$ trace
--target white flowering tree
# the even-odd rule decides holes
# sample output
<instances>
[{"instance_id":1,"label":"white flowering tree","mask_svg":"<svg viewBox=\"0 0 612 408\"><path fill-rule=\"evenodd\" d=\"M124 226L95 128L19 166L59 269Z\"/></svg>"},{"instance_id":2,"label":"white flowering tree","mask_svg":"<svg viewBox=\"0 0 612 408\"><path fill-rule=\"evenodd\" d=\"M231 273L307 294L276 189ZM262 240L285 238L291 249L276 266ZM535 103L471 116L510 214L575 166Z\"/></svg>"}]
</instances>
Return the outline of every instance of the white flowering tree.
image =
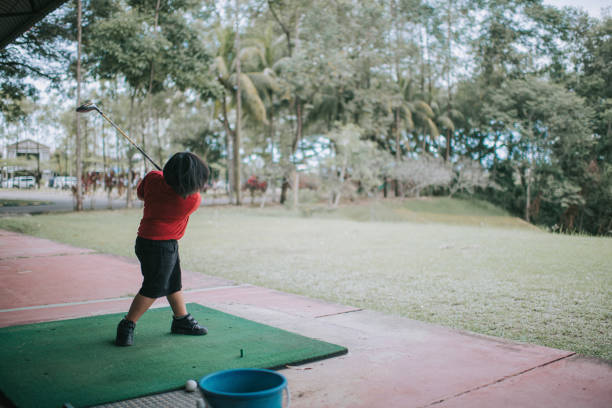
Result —
<instances>
[{"instance_id":1,"label":"white flowering tree","mask_svg":"<svg viewBox=\"0 0 612 408\"><path fill-rule=\"evenodd\" d=\"M334 130L326 135L332 144L332 154L321 163L320 170L323 187L329 193L330 205L336 207L343 196L354 195L358 190L367 195L372 195L376 188L382 184L387 165L392 159L388 153L377 149L373 142L360 139L362 130L354 124L349 124Z\"/></svg>"},{"instance_id":2,"label":"white flowering tree","mask_svg":"<svg viewBox=\"0 0 612 408\"><path fill-rule=\"evenodd\" d=\"M436 158L425 154L417 158L409 158L395 163L391 171L394 178L403 185L401 189L404 196L412 195L419 197L421 192L424 188L437 186L444 187L448 187L452 181L453 177L453 172L449 165L440 158Z\"/></svg>"}]
</instances>

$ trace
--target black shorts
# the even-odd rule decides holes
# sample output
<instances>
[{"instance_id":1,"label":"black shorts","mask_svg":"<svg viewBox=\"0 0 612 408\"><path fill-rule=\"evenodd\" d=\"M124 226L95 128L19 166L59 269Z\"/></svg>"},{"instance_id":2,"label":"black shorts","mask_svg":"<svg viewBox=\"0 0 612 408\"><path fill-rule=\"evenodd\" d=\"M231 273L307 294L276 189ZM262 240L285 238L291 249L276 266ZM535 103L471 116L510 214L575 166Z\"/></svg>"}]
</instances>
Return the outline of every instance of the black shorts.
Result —
<instances>
[{"instance_id":1,"label":"black shorts","mask_svg":"<svg viewBox=\"0 0 612 408\"><path fill-rule=\"evenodd\" d=\"M135 252L140 262L142 274L144 278L139 294L146 297L153 298L157 298L169 295L182 289L181 276L181 272L177 240L151 240L137 237L135 245Z\"/></svg>"}]
</instances>

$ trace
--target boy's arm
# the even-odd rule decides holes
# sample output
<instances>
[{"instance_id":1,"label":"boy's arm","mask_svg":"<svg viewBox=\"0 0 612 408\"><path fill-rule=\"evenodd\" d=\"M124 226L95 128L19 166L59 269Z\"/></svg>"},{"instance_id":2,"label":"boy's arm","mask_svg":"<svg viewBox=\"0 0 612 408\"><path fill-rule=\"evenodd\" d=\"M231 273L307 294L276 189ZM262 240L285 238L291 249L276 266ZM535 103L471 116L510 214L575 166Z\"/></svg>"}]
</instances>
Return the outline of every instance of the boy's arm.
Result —
<instances>
[{"instance_id":1,"label":"boy's arm","mask_svg":"<svg viewBox=\"0 0 612 408\"><path fill-rule=\"evenodd\" d=\"M137 196L140 200L144 201L145 197L145 184L147 183L147 179L149 179L149 184L153 183L151 188L156 188L159 179L163 180L163 175L162 171L152 170L144 176L137 186Z\"/></svg>"},{"instance_id":2,"label":"boy's arm","mask_svg":"<svg viewBox=\"0 0 612 408\"><path fill-rule=\"evenodd\" d=\"M198 192L193 194L193 195L188 197L191 201L191 207L189 211L188 210L188 215L189 215L196 211L199 207L202 201L201 194Z\"/></svg>"},{"instance_id":3,"label":"boy's arm","mask_svg":"<svg viewBox=\"0 0 612 408\"><path fill-rule=\"evenodd\" d=\"M140 200L144 201L144 186L146 178L146 175L139 183L137 187L137 196Z\"/></svg>"}]
</instances>

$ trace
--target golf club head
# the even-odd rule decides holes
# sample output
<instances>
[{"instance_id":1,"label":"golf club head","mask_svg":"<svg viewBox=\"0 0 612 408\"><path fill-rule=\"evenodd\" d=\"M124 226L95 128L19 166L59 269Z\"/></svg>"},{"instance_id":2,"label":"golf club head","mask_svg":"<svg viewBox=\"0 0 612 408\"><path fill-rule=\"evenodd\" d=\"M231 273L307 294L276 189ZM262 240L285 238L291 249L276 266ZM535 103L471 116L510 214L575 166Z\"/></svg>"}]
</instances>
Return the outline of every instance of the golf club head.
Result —
<instances>
[{"instance_id":1,"label":"golf club head","mask_svg":"<svg viewBox=\"0 0 612 408\"><path fill-rule=\"evenodd\" d=\"M80 113L84 113L92 111L94 111L94 110L99 112L99 110L95 103L90 102L83 104L75 109L77 110L76 111Z\"/></svg>"}]
</instances>

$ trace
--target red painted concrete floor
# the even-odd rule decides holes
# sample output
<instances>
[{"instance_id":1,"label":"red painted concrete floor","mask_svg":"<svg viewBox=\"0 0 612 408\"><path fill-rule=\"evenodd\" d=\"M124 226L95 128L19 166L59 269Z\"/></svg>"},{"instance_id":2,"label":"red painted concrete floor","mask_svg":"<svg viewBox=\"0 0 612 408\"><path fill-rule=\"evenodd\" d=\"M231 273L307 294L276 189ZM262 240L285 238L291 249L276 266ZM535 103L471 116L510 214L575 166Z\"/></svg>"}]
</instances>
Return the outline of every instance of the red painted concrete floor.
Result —
<instances>
[{"instance_id":1,"label":"red painted concrete floor","mask_svg":"<svg viewBox=\"0 0 612 408\"><path fill-rule=\"evenodd\" d=\"M329 303L249 285L243 285L187 271L183 274L186 300L312 337L346 346L350 350L347 355L284 370L292 396L292 407L553 407L593 407L612 408L612 365L607 362L578 356L571 352L484 336L347 306ZM126 311L140 283L140 272L136 260L99 254L45 240L0 230L0 327ZM166 301L159 299L153 307L167 306Z\"/></svg>"}]
</instances>

